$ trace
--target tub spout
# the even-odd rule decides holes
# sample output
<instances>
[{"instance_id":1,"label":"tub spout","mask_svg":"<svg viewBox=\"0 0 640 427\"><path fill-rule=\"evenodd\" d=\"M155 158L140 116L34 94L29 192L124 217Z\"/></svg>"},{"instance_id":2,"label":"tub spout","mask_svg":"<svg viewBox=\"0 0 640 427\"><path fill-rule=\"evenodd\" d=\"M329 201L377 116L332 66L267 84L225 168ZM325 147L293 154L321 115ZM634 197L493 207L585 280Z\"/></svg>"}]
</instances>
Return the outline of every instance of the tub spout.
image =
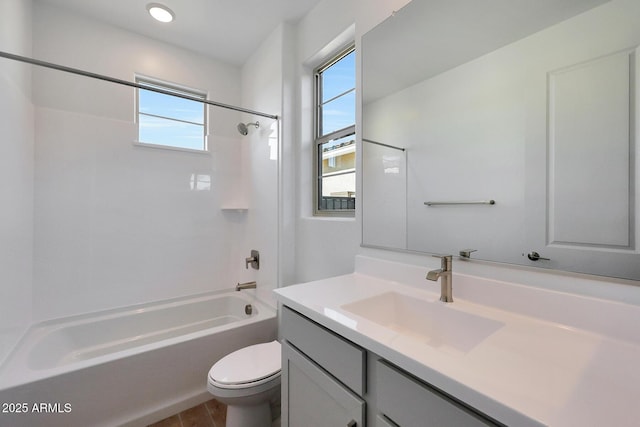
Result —
<instances>
[{"instance_id":1,"label":"tub spout","mask_svg":"<svg viewBox=\"0 0 640 427\"><path fill-rule=\"evenodd\" d=\"M236 291L238 291L246 289L255 289L257 286L257 282L255 281L249 281L251 282L239 283L238 283L236 287Z\"/></svg>"}]
</instances>

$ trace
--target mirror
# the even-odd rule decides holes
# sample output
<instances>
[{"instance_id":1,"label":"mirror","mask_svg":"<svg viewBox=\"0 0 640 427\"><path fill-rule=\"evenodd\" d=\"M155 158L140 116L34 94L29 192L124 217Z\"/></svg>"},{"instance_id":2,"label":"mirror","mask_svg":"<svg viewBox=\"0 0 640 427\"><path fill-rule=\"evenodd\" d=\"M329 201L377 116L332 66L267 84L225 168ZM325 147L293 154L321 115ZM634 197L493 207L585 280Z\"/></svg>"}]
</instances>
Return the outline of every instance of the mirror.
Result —
<instances>
[{"instance_id":1,"label":"mirror","mask_svg":"<svg viewBox=\"0 0 640 427\"><path fill-rule=\"evenodd\" d=\"M640 2L632 0L544 0L536 1L414 0L362 37L362 108L363 246L431 253L458 253L472 249L471 258L613 277L640 280L638 177L639 155L635 147L638 116L638 88L640 29L634 17L640 16Z\"/></svg>"}]
</instances>

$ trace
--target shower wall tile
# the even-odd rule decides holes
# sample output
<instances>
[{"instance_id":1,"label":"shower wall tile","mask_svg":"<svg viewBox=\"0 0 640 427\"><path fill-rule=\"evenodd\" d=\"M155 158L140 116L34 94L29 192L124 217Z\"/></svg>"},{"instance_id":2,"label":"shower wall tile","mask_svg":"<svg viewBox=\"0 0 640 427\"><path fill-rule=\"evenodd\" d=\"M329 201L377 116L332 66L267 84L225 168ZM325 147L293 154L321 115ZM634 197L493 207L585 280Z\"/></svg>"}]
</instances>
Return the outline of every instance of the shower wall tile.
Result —
<instances>
[{"instance_id":1,"label":"shower wall tile","mask_svg":"<svg viewBox=\"0 0 640 427\"><path fill-rule=\"evenodd\" d=\"M31 321L33 234L33 179L34 163L33 110L31 104L31 66L3 59L0 64L0 129L2 133L0 147L0 241L0 364L9 353ZM20 0L3 0L0 4L0 50L30 56L31 52L31 3Z\"/></svg>"},{"instance_id":2,"label":"shower wall tile","mask_svg":"<svg viewBox=\"0 0 640 427\"><path fill-rule=\"evenodd\" d=\"M245 235L247 217L221 211L224 195L242 192L242 139L235 129L241 114L210 107L208 116L210 153L196 153L145 147L136 144L135 89L48 70L40 70L33 75L35 114L35 208L34 317L41 320L221 289L231 289L240 278L248 252L241 237ZM136 73L205 90L212 100L239 105L241 83L237 67L226 64L64 11L42 1L34 5L34 55L40 59L132 81Z\"/></svg>"}]
</instances>

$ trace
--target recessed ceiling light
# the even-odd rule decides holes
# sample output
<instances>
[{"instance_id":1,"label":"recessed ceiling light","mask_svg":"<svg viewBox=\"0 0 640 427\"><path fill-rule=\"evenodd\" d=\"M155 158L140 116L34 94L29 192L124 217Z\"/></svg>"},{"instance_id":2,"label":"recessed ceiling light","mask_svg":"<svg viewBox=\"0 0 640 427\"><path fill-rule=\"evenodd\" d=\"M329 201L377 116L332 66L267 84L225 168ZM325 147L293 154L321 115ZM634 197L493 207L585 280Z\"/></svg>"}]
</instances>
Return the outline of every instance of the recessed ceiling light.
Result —
<instances>
[{"instance_id":1,"label":"recessed ceiling light","mask_svg":"<svg viewBox=\"0 0 640 427\"><path fill-rule=\"evenodd\" d=\"M173 21L175 16L173 12L167 7L161 4L155 3L151 3L147 5L147 9L150 15L155 19L161 22L166 23Z\"/></svg>"}]
</instances>

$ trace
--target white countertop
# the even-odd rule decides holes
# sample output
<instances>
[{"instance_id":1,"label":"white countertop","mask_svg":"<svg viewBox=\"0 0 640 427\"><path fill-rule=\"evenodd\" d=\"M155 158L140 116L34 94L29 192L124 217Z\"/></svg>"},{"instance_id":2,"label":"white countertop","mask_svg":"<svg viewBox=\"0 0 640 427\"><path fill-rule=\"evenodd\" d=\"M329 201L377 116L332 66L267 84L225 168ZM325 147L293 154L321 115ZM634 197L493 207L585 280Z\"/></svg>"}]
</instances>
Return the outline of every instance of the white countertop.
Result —
<instances>
[{"instance_id":1,"label":"white countertop","mask_svg":"<svg viewBox=\"0 0 640 427\"><path fill-rule=\"evenodd\" d=\"M343 305L391 291L439 303L439 296L429 285L421 288L356 272L352 274L281 288L275 291L279 301L304 315L501 422L511 426L640 426L640 343L634 339L626 339L624 334L609 334L602 330L596 332L540 317L527 316L493 306L479 304L456 296L456 282L462 288L470 286L472 278L453 275L454 303L445 305L447 309L458 310L498 321L503 325L465 351L434 346L388 329L343 309ZM634 319L639 307L624 307L618 304L605 304L590 315L607 317L610 311L629 311L623 319ZM572 310L570 295L557 296L558 306L549 306L550 318ZM630 326L614 324L621 319L612 315L613 322L604 320L602 329ZM541 305L549 295L544 295L536 302L535 292L528 295L530 306ZM522 303L522 289L515 286L512 298L518 298L516 306ZM500 298L508 300L510 290L506 287ZM590 298L588 307L599 307L598 302ZM583 298L578 298L576 306L584 305ZM459 293L470 295L474 293L462 289ZM637 331L639 322L631 327Z\"/></svg>"}]
</instances>

